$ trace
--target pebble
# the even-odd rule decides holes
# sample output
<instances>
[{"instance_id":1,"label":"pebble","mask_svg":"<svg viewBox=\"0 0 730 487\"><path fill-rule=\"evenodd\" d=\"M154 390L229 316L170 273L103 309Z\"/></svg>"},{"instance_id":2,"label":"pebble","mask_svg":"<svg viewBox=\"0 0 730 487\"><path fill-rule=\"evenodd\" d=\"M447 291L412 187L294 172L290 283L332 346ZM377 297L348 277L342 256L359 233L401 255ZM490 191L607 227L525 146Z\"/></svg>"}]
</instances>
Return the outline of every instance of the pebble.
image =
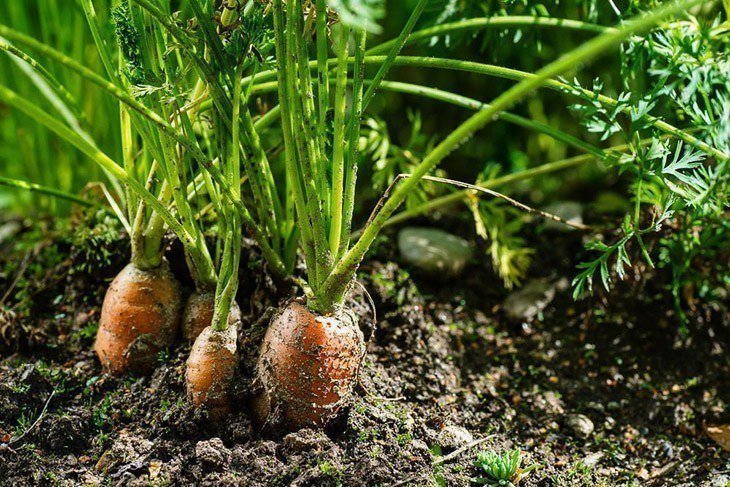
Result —
<instances>
[{"instance_id":1,"label":"pebble","mask_svg":"<svg viewBox=\"0 0 730 487\"><path fill-rule=\"evenodd\" d=\"M605 408L604 405L598 402L590 402L586 404L586 408L587 408L600 413L604 412Z\"/></svg>"},{"instance_id":2,"label":"pebble","mask_svg":"<svg viewBox=\"0 0 730 487\"><path fill-rule=\"evenodd\" d=\"M523 288L512 293L505 300L503 306L507 318L516 323L533 321L550 303L554 299L556 292L556 286L548 281L541 279L529 281Z\"/></svg>"},{"instance_id":3,"label":"pebble","mask_svg":"<svg viewBox=\"0 0 730 487\"><path fill-rule=\"evenodd\" d=\"M583 458L580 462L584 467L589 468L594 468L604 456L604 452L596 452L590 454Z\"/></svg>"},{"instance_id":4,"label":"pebble","mask_svg":"<svg viewBox=\"0 0 730 487\"><path fill-rule=\"evenodd\" d=\"M443 428L438 435L438 443L443 450L454 450L472 442L474 439L471 433L465 428L458 426L451 425Z\"/></svg>"},{"instance_id":5,"label":"pebble","mask_svg":"<svg viewBox=\"0 0 730 487\"><path fill-rule=\"evenodd\" d=\"M430 453L431 451L427 444L423 440L417 439L415 439L410 442L411 449L414 451L419 451L423 453Z\"/></svg>"},{"instance_id":6,"label":"pebble","mask_svg":"<svg viewBox=\"0 0 730 487\"><path fill-rule=\"evenodd\" d=\"M594 424L587 416L580 414L571 414L566 419L565 423L567 427L572 433L575 436L582 439L587 439L594 432Z\"/></svg>"},{"instance_id":7,"label":"pebble","mask_svg":"<svg viewBox=\"0 0 730 487\"><path fill-rule=\"evenodd\" d=\"M467 265L472 257L472 251L467 241L459 237L435 228L408 227L401 230L398 236L398 246L401 257L406 263L430 277L442 280L457 277Z\"/></svg>"},{"instance_id":8,"label":"pebble","mask_svg":"<svg viewBox=\"0 0 730 487\"><path fill-rule=\"evenodd\" d=\"M19 233L22 228L22 226L19 222L15 221L10 221L1 225L0 226L0 244L5 243L3 242L8 241L18 233Z\"/></svg>"},{"instance_id":9,"label":"pebble","mask_svg":"<svg viewBox=\"0 0 730 487\"><path fill-rule=\"evenodd\" d=\"M536 404L548 413L553 414L564 414L564 403L558 393L554 391L547 391L541 395L539 395L535 398Z\"/></svg>"}]
</instances>

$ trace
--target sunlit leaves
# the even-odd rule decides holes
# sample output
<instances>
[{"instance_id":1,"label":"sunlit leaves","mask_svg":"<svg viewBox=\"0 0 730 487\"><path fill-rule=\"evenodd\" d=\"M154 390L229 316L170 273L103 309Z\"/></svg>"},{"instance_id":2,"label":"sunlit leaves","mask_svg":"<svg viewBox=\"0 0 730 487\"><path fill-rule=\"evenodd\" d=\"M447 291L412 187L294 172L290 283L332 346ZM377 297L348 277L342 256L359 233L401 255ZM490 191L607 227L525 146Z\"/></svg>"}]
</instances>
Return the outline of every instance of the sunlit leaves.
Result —
<instances>
[{"instance_id":1,"label":"sunlit leaves","mask_svg":"<svg viewBox=\"0 0 730 487\"><path fill-rule=\"evenodd\" d=\"M631 107L630 93L622 93L616 98L617 104L612 107L608 107L600 100L599 96L603 90L603 84L599 79L594 80L592 90L585 90L576 78L572 83L562 80L569 87L566 91L580 99L579 103L574 104L568 107L579 116L580 122L589 132L599 134L602 140L606 140L615 134L622 132L623 128L620 123L619 115L622 111Z\"/></svg>"},{"instance_id":2,"label":"sunlit leaves","mask_svg":"<svg viewBox=\"0 0 730 487\"><path fill-rule=\"evenodd\" d=\"M614 278L622 280L631 264L629 249L632 242L650 266L654 264L642 237L648 233L659 232L664 224L674 217L676 211L689 212L697 216L698 212L714 212L718 214L726 203L727 169L724 161L715 167L700 150L670 140L659 138L653 126L654 117L652 112L661 108L668 96L682 100L690 91L693 97L692 108L685 108L686 113L694 113L695 128L714 122L716 114L703 111L702 106L714 106L712 102L702 104L697 95L703 92L699 80L703 78L691 74L682 83L670 68L657 79L651 91L640 94L628 90L619 94L615 105L606 106L600 96L604 86L596 79L590 91L583 88L576 79L570 84L569 93L579 98L580 102L570 107L579 116L581 124L590 132L599 134L602 140L620 135L631 149L626 154L611 154L604 162L629 178L629 187L633 194L634 210L624 217L621 227L622 236L610 244L597 240L585 247L595 257L578 265L579 274L573 280L574 294L576 298L594 291L594 279L599 279L604 289L609 290ZM667 46L670 38L662 33L659 44L666 47L652 53L660 52L677 57L675 63L684 64L682 51L669 50ZM651 207L653 216L648 226L642 209L647 206ZM717 140L717 133L729 130L726 126L711 129L715 135L707 140ZM703 50L694 42L689 42L697 53ZM683 106L681 101L674 103Z\"/></svg>"},{"instance_id":3,"label":"sunlit leaves","mask_svg":"<svg viewBox=\"0 0 730 487\"><path fill-rule=\"evenodd\" d=\"M407 116L411 124L410 135L403 145L392 141L388 132L388 128L384 121L374 118L366 119L363 124L358 151L367 159L372 160L373 168L372 185L375 190L382 192L390 185L399 174L409 174L432 148L434 139L424 134L421 129L421 116L416 112L408 111ZM435 196L448 190L448 186L424 180L412 191L408 195L406 199L406 208L410 209L419 206ZM438 170L432 175L439 176L446 176L443 170Z\"/></svg>"},{"instance_id":4,"label":"sunlit leaves","mask_svg":"<svg viewBox=\"0 0 730 487\"><path fill-rule=\"evenodd\" d=\"M726 24L719 18L709 21L692 17L657 28L640 42L635 39L627 48L623 79L642 79L648 72L649 82L663 87L659 93L663 104L696 130L699 138L725 152L730 151L730 39ZM716 300L715 289L727 289L728 277L727 256L718 255L719 248L727 248L728 228L727 216L728 161L706 160L692 148L678 144L672 152L662 144L663 154L653 161L665 191L678 201L670 206L676 207L676 214L670 215L674 232L664 234L658 249L660 267L671 270L671 288L677 313L684 324L687 317L681 302L691 301L693 292Z\"/></svg>"},{"instance_id":5,"label":"sunlit leaves","mask_svg":"<svg viewBox=\"0 0 730 487\"><path fill-rule=\"evenodd\" d=\"M328 6L337 12L341 21L351 26L374 33L378 33L382 30L378 22L385 16L385 4L384 0L327 0Z\"/></svg>"},{"instance_id":6,"label":"sunlit leaves","mask_svg":"<svg viewBox=\"0 0 730 487\"><path fill-rule=\"evenodd\" d=\"M597 252L599 256L593 260L579 263L577 267L581 272L572 280L573 290L573 298L577 299L585 295L593 292L594 280L597 272L604 289L609 290L611 281L611 270L614 270L621 279L625 274L625 267L631 265L626 248L627 242L633 237L633 233L623 237L616 242L609 245L603 242L597 240L593 241L586 245L586 249Z\"/></svg>"},{"instance_id":7,"label":"sunlit leaves","mask_svg":"<svg viewBox=\"0 0 730 487\"><path fill-rule=\"evenodd\" d=\"M660 94L666 104L681 111L701 133L702 139L720 149L726 151L730 150L730 84L730 35L719 17L711 21L688 16L686 20L677 21L655 30L643 39L635 39L627 45L625 53L624 80L642 79L648 74L652 84L662 86Z\"/></svg>"},{"instance_id":8,"label":"sunlit leaves","mask_svg":"<svg viewBox=\"0 0 730 487\"><path fill-rule=\"evenodd\" d=\"M502 280L505 288L510 289L521 284L527 274L534 254L534 249L527 247L524 240L519 236L524 224L524 215L517 210L498 201L484 201L474 197L468 200L474 221L477 235L486 241L488 245L488 250L495 272Z\"/></svg>"}]
</instances>

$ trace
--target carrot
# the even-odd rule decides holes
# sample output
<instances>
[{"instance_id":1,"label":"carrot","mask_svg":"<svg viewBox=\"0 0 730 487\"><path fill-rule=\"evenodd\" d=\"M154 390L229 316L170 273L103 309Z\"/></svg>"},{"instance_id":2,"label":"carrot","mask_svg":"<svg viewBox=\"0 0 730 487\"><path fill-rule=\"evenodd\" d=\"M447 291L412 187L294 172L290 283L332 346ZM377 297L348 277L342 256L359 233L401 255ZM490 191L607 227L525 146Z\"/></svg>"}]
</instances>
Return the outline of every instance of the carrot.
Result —
<instances>
[{"instance_id":1,"label":"carrot","mask_svg":"<svg viewBox=\"0 0 730 487\"><path fill-rule=\"evenodd\" d=\"M203 330L211 324L213 318L215 306L215 291L195 291L189 298L185 306L183 314L182 329L183 337L190 342L193 343ZM228 320L230 325L241 321L241 311L236 301L232 301Z\"/></svg>"},{"instance_id":2,"label":"carrot","mask_svg":"<svg viewBox=\"0 0 730 487\"><path fill-rule=\"evenodd\" d=\"M209 324L199 335L194 343L187 361L186 380L187 394L190 401L196 406L209 408L212 414L216 417L224 416L230 409L229 389L233 379L238 361L237 344L237 326L228 326L221 330ZM231 318L232 312L229 316L229 325Z\"/></svg>"},{"instance_id":3,"label":"carrot","mask_svg":"<svg viewBox=\"0 0 730 487\"><path fill-rule=\"evenodd\" d=\"M167 263L163 262L161 266L148 270L143 270L130 263L115 277L106 294L102 308L100 322L95 344L95 350L104 368L109 372L120 374L129 371L141 374L149 374L154 368L159 352L172 344L179 330L181 309L181 293L179 284L171 272Z\"/></svg>"},{"instance_id":4,"label":"carrot","mask_svg":"<svg viewBox=\"0 0 730 487\"><path fill-rule=\"evenodd\" d=\"M254 412L259 422L267 426L275 426L287 430L294 430L304 427L324 427L335 417L351 395L365 351L364 337L359 327L356 315L349 309L343 308L324 316L315 313L294 300L273 317L262 344L257 369L261 390L254 402Z\"/></svg>"}]
</instances>

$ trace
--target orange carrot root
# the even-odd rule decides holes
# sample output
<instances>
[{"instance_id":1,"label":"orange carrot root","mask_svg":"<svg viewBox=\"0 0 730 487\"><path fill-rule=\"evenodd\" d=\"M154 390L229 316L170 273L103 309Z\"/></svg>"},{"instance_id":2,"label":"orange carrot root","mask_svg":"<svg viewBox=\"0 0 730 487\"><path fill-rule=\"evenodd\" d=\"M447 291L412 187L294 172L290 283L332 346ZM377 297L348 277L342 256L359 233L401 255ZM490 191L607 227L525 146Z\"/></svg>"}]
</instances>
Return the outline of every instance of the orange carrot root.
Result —
<instances>
[{"instance_id":1,"label":"orange carrot root","mask_svg":"<svg viewBox=\"0 0 730 487\"><path fill-rule=\"evenodd\" d=\"M335 417L351 396L365 351L364 339L355 315L350 309L342 309L329 316L319 316L297 302L291 302L279 313L273 317L261 347L257 370L262 392L254 399L254 411L257 418L264 426L275 426L289 431L307 427L324 427Z\"/></svg>"},{"instance_id":2,"label":"orange carrot root","mask_svg":"<svg viewBox=\"0 0 730 487\"><path fill-rule=\"evenodd\" d=\"M149 374L154 370L159 352L172 344L179 330L182 298L179 284L170 271L166 262L158 268L150 270L142 270L129 263L115 278L107 291L102 308L100 322L95 344L95 350L105 370L118 375L128 371L140 374Z\"/></svg>"},{"instance_id":3,"label":"orange carrot root","mask_svg":"<svg viewBox=\"0 0 730 487\"><path fill-rule=\"evenodd\" d=\"M198 337L203 330L211 324L213 317L215 305L215 293L212 291L196 291L189 298L184 308L182 327L183 337L191 343ZM234 300L231 304L231 310L229 316L229 326L234 325L241 321L241 309Z\"/></svg>"},{"instance_id":4,"label":"orange carrot root","mask_svg":"<svg viewBox=\"0 0 730 487\"><path fill-rule=\"evenodd\" d=\"M230 411L230 404L229 389L235 374L238 360L237 347L237 326L230 326L225 330L221 331L215 330L212 326L208 326L199 334L192 347L187 363L186 377L187 393L189 399L196 406L209 408L212 414L217 417L224 415Z\"/></svg>"}]
</instances>

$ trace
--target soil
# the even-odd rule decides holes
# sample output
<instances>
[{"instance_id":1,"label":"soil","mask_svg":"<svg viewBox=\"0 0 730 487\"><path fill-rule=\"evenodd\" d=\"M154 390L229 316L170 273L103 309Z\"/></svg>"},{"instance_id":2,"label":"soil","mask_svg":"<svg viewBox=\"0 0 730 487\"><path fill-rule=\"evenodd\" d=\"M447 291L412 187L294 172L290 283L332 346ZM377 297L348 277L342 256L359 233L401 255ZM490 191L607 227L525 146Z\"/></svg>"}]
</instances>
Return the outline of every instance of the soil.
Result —
<instances>
[{"instance_id":1,"label":"soil","mask_svg":"<svg viewBox=\"0 0 730 487\"><path fill-rule=\"evenodd\" d=\"M539 249L540 264L532 266L530 279L545 279L555 296L531 321L509 321L502 306L508 294L480 255L460 277L450 282L432 282L400 265L394 245L382 240L362 268L351 301L370 340L357 391L347 412L326 431L303 430L286 435L261 431L252 421L248 407L257 348L265 329L267 313L297 292L293 286L276 286L262 268L260 256L249 243L241 270L242 286L238 296L244 318L238 341L243 354L234 393L238 409L221 423L190 407L185 399L184 366L189 347L183 340L161 357L153 376L116 378L103 375L92 348L104 288L125 263L128 250L122 237L114 240L103 257L52 229L40 236L16 224L17 235L0 246L0 462L0 485L351 485L466 485L481 473L474 462L478 451L521 449L524 467L538 465L519 485L729 485L730 456L706 435L707 425L729 423L728 310L699 304L687 333L679 332L669 299L656 282L637 278L620 286L613 296L573 302L568 283L582 245L580 234L536 234L528 237ZM168 258L181 280L190 287L178 244L171 243ZM13 292L1 298L14 281Z\"/></svg>"}]
</instances>

